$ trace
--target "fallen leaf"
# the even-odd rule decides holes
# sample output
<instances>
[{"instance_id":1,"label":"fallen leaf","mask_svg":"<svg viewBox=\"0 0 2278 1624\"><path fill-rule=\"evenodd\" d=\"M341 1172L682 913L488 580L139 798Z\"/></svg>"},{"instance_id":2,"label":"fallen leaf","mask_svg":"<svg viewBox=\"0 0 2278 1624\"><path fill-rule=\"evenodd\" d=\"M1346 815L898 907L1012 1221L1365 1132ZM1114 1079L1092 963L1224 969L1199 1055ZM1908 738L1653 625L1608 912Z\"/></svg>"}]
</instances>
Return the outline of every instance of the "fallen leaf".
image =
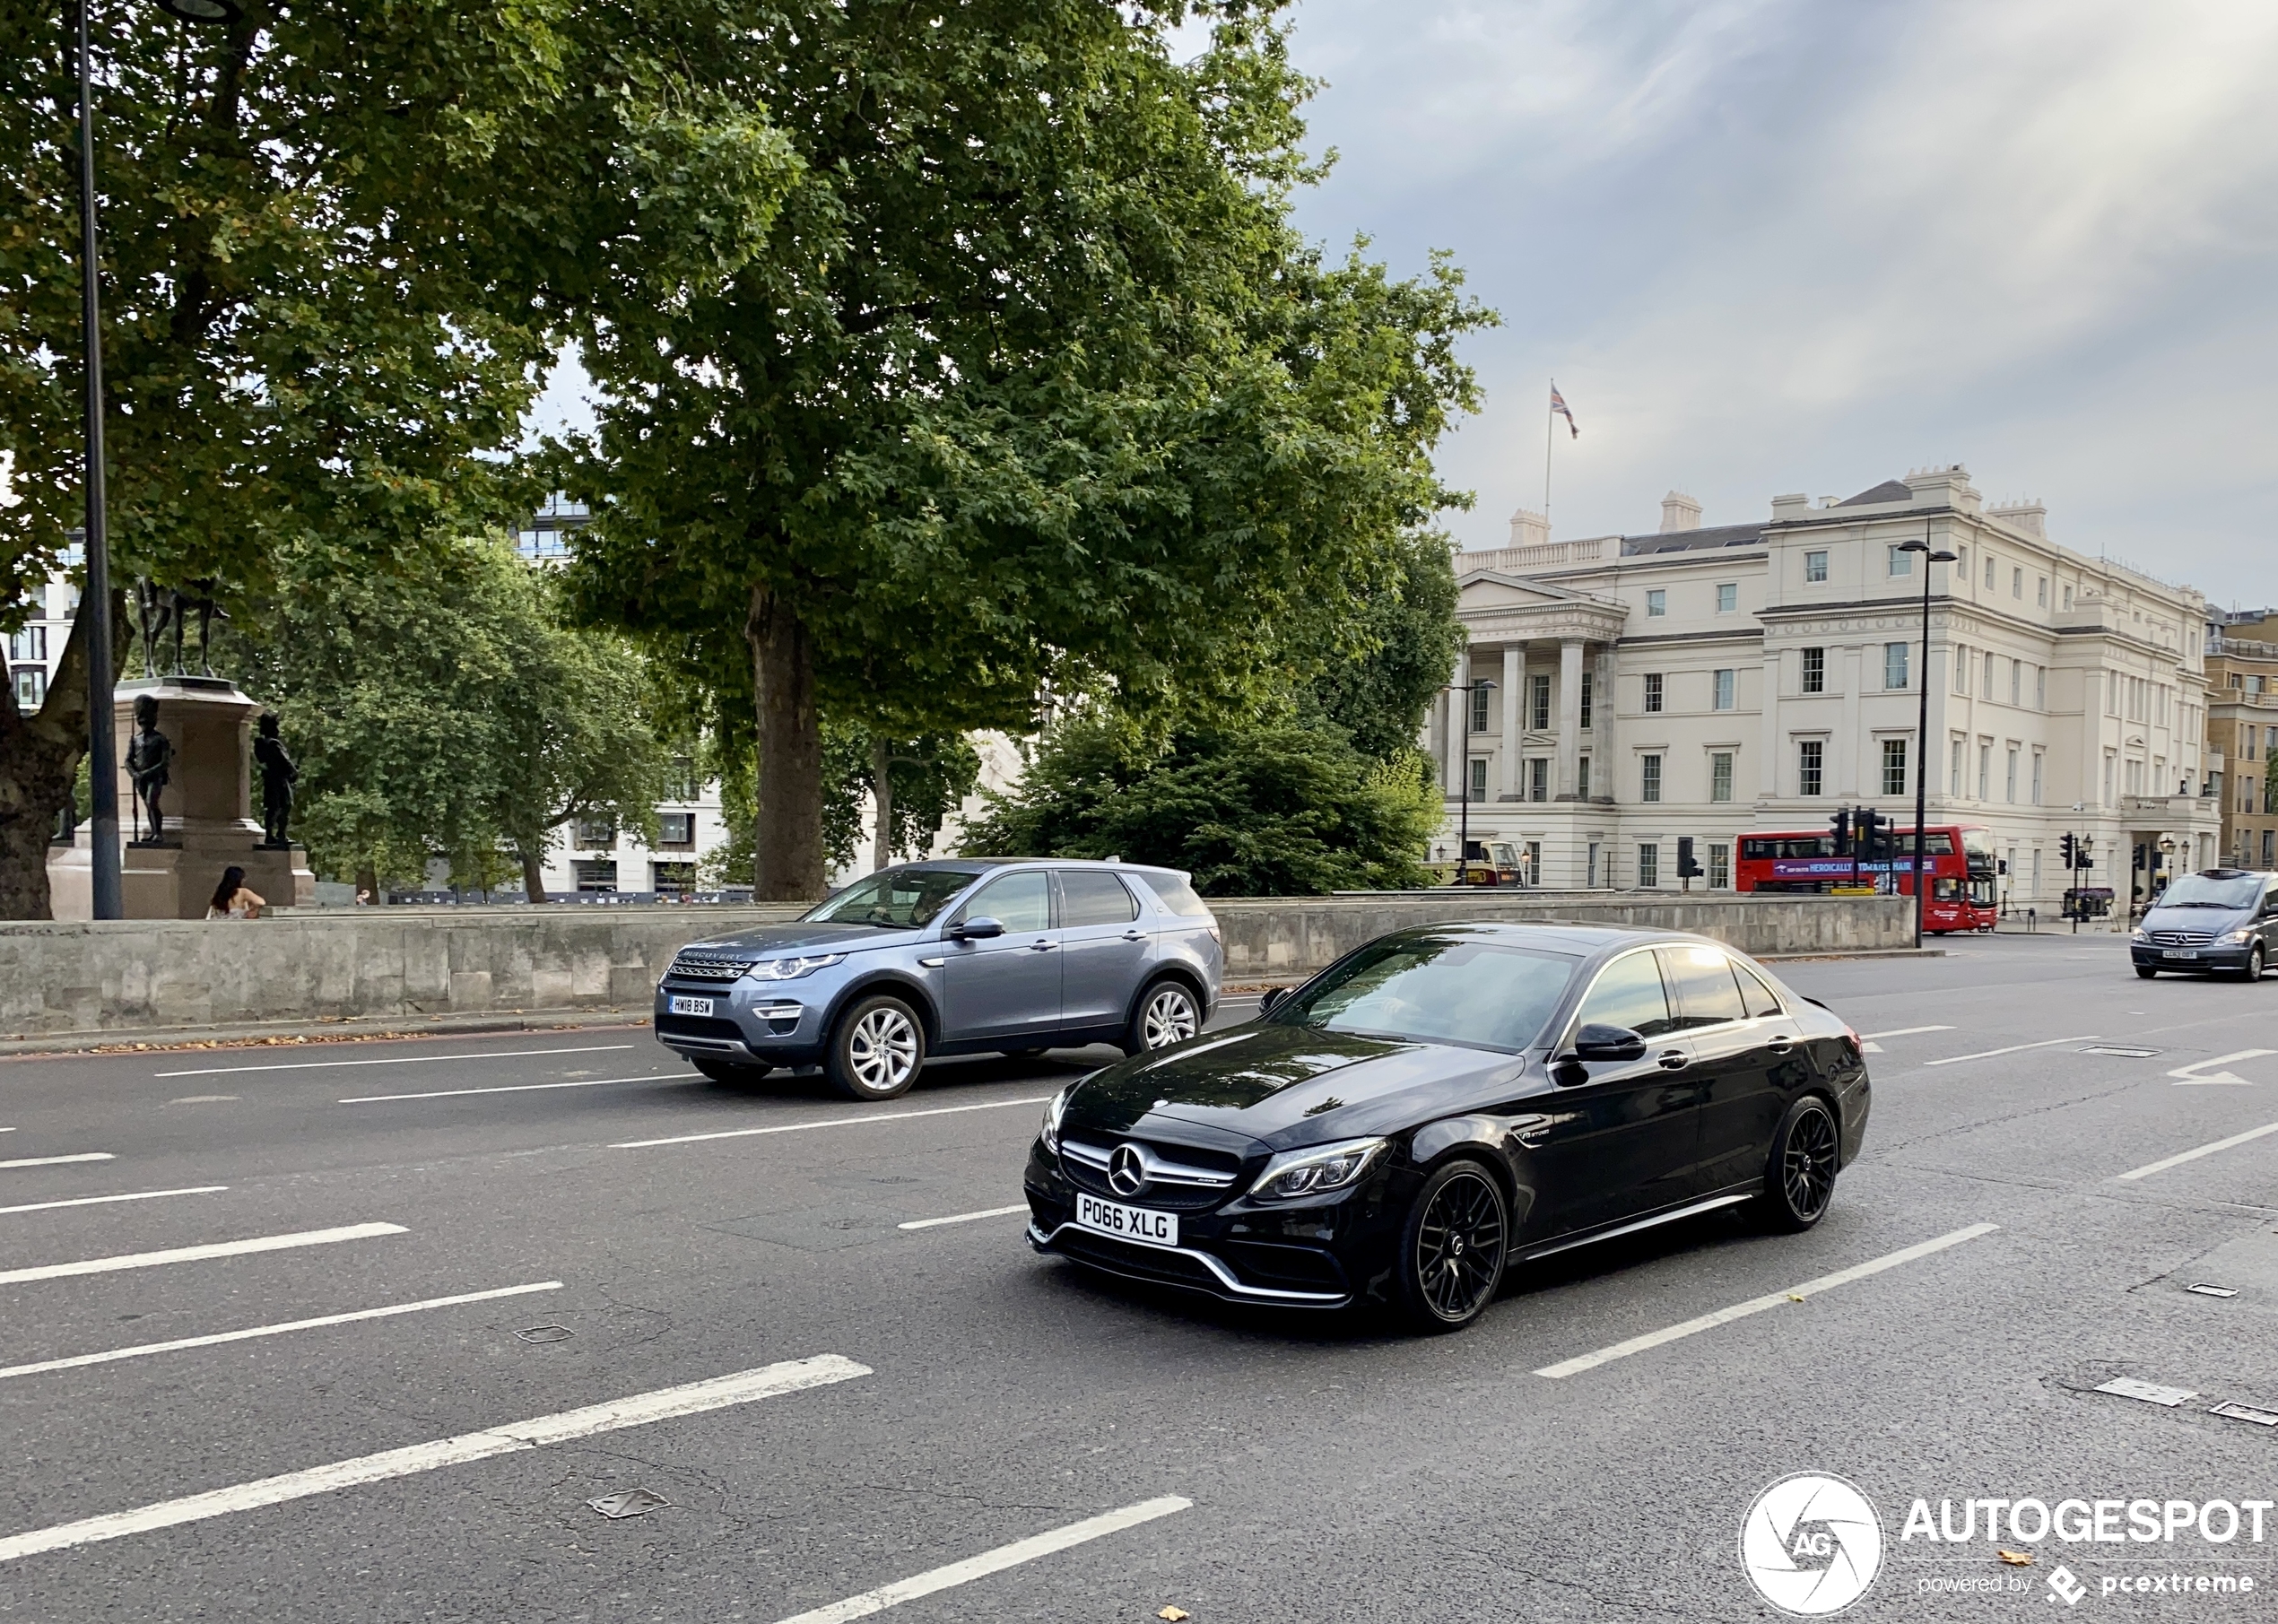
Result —
<instances>
[{"instance_id":1,"label":"fallen leaf","mask_svg":"<svg viewBox=\"0 0 2278 1624\"><path fill-rule=\"evenodd\" d=\"M2032 1566L2035 1559L2031 1553L2016 1551L2002 1548L1998 1552L2000 1560L2006 1564L2015 1566Z\"/></svg>"},{"instance_id":2,"label":"fallen leaf","mask_svg":"<svg viewBox=\"0 0 2278 1624\"><path fill-rule=\"evenodd\" d=\"M1803 1294L1791 1292L1787 1294L1788 1300L1800 1303L1807 1299Z\"/></svg>"},{"instance_id":3,"label":"fallen leaf","mask_svg":"<svg viewBox=\"0 0 2278 1624\"><path fill-rule=\"evenodd\" d=\"M1178 1624L1178 1621L1187 1620L1190 1616L1187 1611L1173 1605L1166 1605L1159 1611L1156 1617L1161 1620L1170 1621L1170 1624Z\"/></svg>"}]
</instances>

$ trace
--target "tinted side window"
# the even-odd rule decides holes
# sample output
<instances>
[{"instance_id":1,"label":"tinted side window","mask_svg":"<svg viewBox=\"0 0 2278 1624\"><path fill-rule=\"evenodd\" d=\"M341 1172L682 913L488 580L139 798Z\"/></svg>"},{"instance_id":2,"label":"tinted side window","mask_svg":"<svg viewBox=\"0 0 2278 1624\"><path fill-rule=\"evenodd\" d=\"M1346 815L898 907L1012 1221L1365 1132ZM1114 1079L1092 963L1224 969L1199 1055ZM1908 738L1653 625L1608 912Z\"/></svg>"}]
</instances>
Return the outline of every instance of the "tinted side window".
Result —
<instances>
[{"instance_id":1,"label":"tinted side window","mask_svg":"<svg viewBox=\"0 0 2278 1624\"><path fill-rule=\"evenodd\" d=\"M1175 874L1141 872L1137 876L1147 884L1168 911L1177 915L1191 917L1205 917L1209 916L1208 907L1186 881Z\"/></svg>"},{"instance_id":2,"label":"tinted side window","mask_svg":"<svg viewBox=\"0 0 2278 1624\"><path fill-rule=\"evenodd\" d=\"M1630 1029L1648 1038L1670 1032L1675 1027L1656 957L1651 951L1632 953L1604 968L1585 998L1578 1014L1578 1024L1600 1024Z\"/></svg>"},{"instance_id":3,"label":"tinted side window","mask_svg":"<svg viewBox=\"0 0 2278 1624\"><path fill-rule=\"evenodd\" d=\"M1065 928L1131 922L1137 917L1136 903L1117 876L1094 871L1062 871L1058 873L1062 896L1062 924Z\"/></svg>"},{"instance_id":4,"label":"tinted side window","mask_svg":"<svg viewBox=\"0 0 2278 1624\"><path fill-rule=\"evenodd\" d=\"M1785 1012L1778 998L1763 980L1747 967L1734 960L1731 964L1740 987L1743 1000L1750 1017L1780 1017Z\"/></svg>"},{"instance_id":5,"label":"tinted side window","mask_svg":"<svg viewBox=\"0 0 2278 1624\"><path fill-rule=\"evenodd\" d=\"M1719 949L1708 946L1680 946L1662 949L1668 975L1674 984L1684 1028L1701 1028L1744 1020L1744 1010L1728 959Z\"/></svg>"},{"instance_id":6,"label":"tinted side window","mask_svg":"<svg viewBox=\"0 0 2278 1624\"><path fill-rule=\"evenodd\" d=\"M962 918L990 916L1001 921L1008 934L1046 930L1051 927L1049 875L1042 870L1011 874L987 884L960 911Z\"/></svg>"}]
</instances>

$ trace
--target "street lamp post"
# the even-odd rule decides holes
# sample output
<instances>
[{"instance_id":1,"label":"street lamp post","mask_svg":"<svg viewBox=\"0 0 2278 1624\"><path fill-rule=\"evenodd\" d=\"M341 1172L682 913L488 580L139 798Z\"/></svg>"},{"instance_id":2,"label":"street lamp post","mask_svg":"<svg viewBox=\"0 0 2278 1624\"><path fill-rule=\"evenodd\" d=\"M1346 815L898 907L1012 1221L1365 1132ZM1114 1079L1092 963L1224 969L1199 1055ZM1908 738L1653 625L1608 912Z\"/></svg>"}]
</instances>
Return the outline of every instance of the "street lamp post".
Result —
<instances>
[{"instance_id":1,"label":"street lamp post","mask_svg":"<svg viewBox=\"0 0 2278 1624\"><path fill-rule=\"evenodd\" d=\"M1449 756L1457 758L1462 765L1459 774L1459 847L1456 881L1459 887L1467 881L1468 824L1468 808L1470 798L1469 714L1467 702L1461 732L1451 726ZM1470 683L1444 685L1442 691L1469 695L1474 692L1491 692L1498 686L1492 680L1480 679ZM1458 736L1465 742L1460 747L1455 743Z\"/></svg>"},{"instance_id":2,"label":"street lamp post","mask_svg":"<svg viewBox=\"0 0 2278 1624\"><path fill-rule=\"evenodd\" d=\"M90 15L94 0L81 0L76 11L77 109L80 168L84 408L84 588L80 611L89 645L89 761L91 786L91 913L95 919L123 918L122 855L119 839L113 685L111 604L108 546L100 303L99 222L96 212ZM157 0L161 9L184 22L204 24L231 24L243 14L235 0Z\"/></svg>"},{"instance_id":3,"label":"street lamp post","mask_svg":"<svg viewBox=\"0 0 2278 1624\"><path fill-rule=\"evenodd\" d=\"M1915 902L1914 946L1917 951L1921 948L1925 914L1923 867L1926 812L1927 722L1930 648L1931 564L1955 561L1958 555L1948 549L1934 549L1930 538L1930 523L1926 519L1925 537L1900 543L1900 550L1924 555L1921 607L1921 655L1917 673L1918 702L1915 771L1916 787L1911 881Z\"/></svg>"}]
</instances>

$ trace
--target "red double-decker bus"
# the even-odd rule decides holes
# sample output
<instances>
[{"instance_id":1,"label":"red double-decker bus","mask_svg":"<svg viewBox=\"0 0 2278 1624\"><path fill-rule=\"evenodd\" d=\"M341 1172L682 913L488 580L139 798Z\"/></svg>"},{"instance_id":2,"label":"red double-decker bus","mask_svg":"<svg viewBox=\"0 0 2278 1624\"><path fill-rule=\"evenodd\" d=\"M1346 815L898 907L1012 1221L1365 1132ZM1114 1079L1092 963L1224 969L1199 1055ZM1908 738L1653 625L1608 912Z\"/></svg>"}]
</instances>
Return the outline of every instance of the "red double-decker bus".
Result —
<instances>
[{"instance_id":1,"label":"red double-decker bus","mask_svg":"<svg viewBox=\"0 0 2278 1624\"><path fill-rule=\"evenodd\" d=\"M1735 883L1741 891L1822 893L1854 885L1869 886L1886 894L1911 895L1914 831L1910 826L1891 829L1887 855L1879 851L1873 858L1837 855L1835 836L1829 830L1749 833L1739 837ZM1922 866L1926 890L1923 928L1932 934L1993 930L1997 915L1996 865L1991 829L1981 826L1928 826L1925 831Z\"/></svg>"}]
</instances>

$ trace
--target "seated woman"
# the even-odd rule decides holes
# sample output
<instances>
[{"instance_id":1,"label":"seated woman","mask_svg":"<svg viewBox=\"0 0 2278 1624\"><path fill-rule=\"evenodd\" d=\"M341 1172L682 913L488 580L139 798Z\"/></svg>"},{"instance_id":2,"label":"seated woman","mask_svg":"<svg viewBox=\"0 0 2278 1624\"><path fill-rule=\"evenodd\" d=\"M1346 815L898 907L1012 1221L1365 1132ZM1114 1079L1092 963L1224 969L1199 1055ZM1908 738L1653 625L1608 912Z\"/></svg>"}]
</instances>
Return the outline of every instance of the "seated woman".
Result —
<instances>
[{"instance_id":1,"label":"seated woman","mask_svg":"<svg viewBox=\"0 0 2278 1624\"><path fill-rule=\"evenodd\" d=\"M266 900L245 885L246 872L241 866L232 865L227 868L213 896L205 916L207 920L248 920L257 918Z\"/></svg>"}]
</instances>

